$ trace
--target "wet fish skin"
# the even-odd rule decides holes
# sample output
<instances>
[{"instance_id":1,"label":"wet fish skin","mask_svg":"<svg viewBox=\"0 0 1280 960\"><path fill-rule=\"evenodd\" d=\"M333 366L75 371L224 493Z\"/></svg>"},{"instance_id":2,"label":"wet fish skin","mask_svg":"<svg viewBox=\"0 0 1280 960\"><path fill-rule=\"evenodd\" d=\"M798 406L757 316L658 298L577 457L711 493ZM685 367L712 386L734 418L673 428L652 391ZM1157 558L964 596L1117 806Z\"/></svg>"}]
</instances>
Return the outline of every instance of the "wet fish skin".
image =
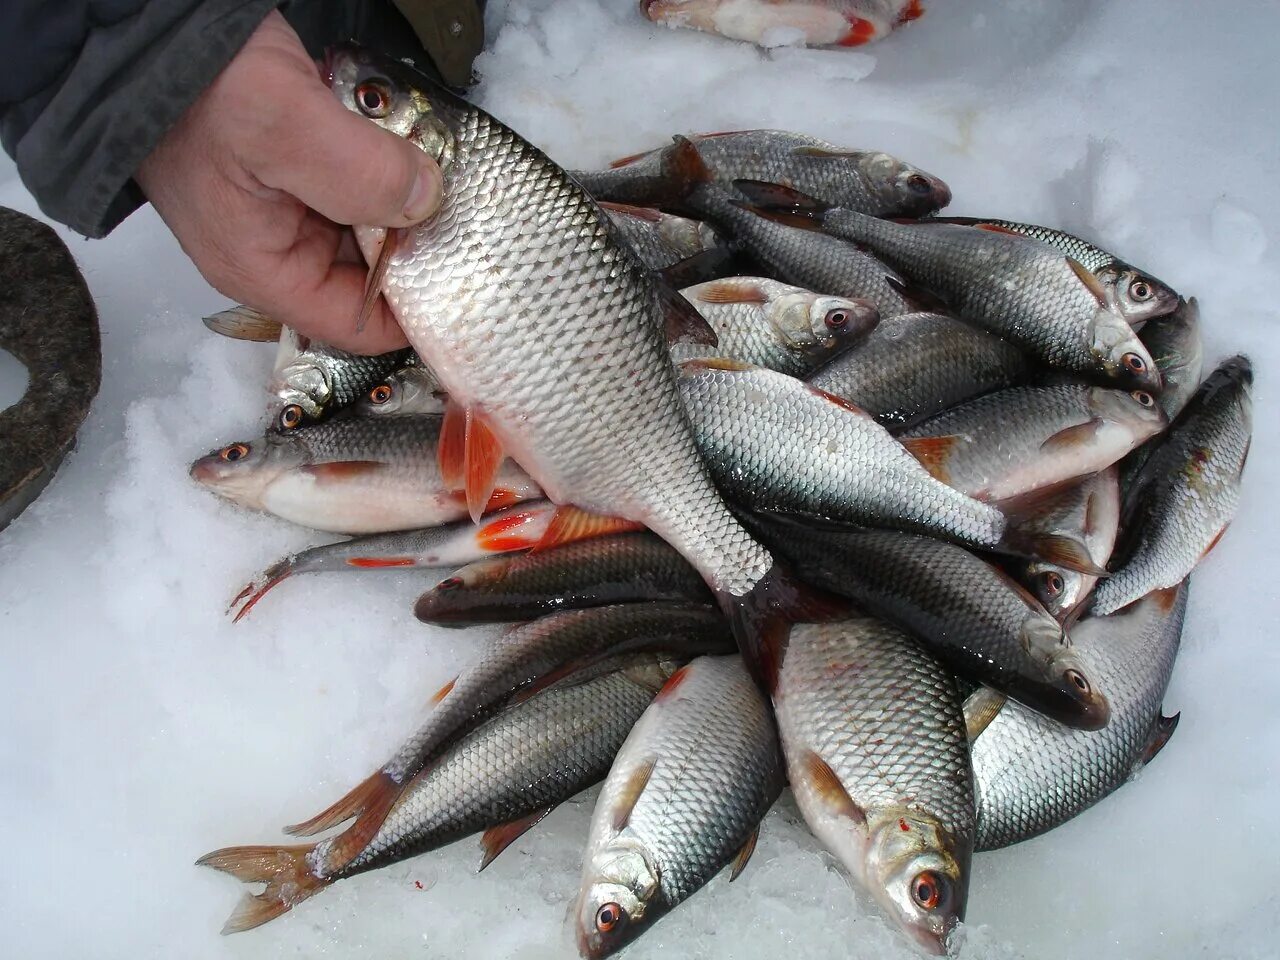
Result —
<instances>
[{"instance_id":1,"label":"wet fish skin","mask_svg":"<svg viewBox=\"0 0 1280 960\"><path fill-rule=\"evenodd\" d=\"M1144 326L1139 335L1151 354L1162 376L1163 388L1157 399L1171 422L1176 417L1200 385L1203 365L1203 349L1199 329L1199 305L1194 297L1188 300L1180 300L1172 313Z\"/></svg>"},{"instance_id":2,"label":"wet fish skin","mask_svg":"<svg viewBox=\"0 0 1280 960\"><path fill-rule=\"evenodd\" d=\"M653 208L605 202L600 202L601 206L627 243L645 266L652 270L662 270L688 258L722 244L712 228L698 221L663 212Z\"/></svg>"},{"instance_id":3,"label":"wet fish skin","mask_svg":"<svg viewBox=\"0 0 1280 960\"><path fill-rule=\"evenodd\" d=\"M428 369L419 364L394 371L354 403L353 408L356 416L444 415L445 404L440 395L441 388L438 382Z\"/></svg>"},{"instance_id":4,"label":"wet fish skin","mask_svg":"<svg viewBox=\"0 0 1280 960\"><path fill-rule=\"evenodd\" d=\"M719 342L714 346L681 342L671 345L671 356L677 361L704 356L726 357L769 368L794 376L803 376L815 366L864 339L879 324L878 310L868 301L822 295L766 278L732 277L688 287L681 292L716 332Z\"/></svg>"},{"instance_id":5,"label":"wet fish skin","mask_svg":"<svg viewBox=\"0 0 1280 960\"><path fill-rule=\"evenodd\" d=\"M639 521L680 550L729 607L743 600L771 569L773 560L737 523L715 490L700 461L682 410L660 324L663 294L652 275L614 241L614 229L592 199L545 155L488 114L448 93L404 65L347 45L329 56L331 87L345 107L367 116L370 110L356 91L375 91L377 123L417 144L439 161L444 176L443 205L435 217L407 233L387 260L380 290L411 341L459 409L469 410L467 432L476 441L481 434L525 468L554 502ZM371 262L381 232L358 226L356 235ZM664 309L687 320L689 315L667 302Z\"/></svg>"},{"instance_id":6,"label":"wet fish skin","mask_svg":"<svg viewBox=\"0 0 1280 960\"><path fill-rule=\"evenodd\" d=\"M728 188L735 179L752 179L786 184L835 204L879 216L924 216L950 203L950 191L940 179L883 152L846 149L805 134L775 130L748 130L689 136L717 183ZM596 199L658 206L670 201L672 186L665 166L671 149L669 145L617 161L605 171L575 171L573 175Z\"/></svg>"},{"instance_id":7,"label":"wet fish skin","mask_svg":"<svg viewBox=\"0 0 1280 960\"><path fill-rule=\"evenodd\" d=\"M1071 631L1079 655L1106 688L1111 706L1111 722L1098 732L1075 731L1046 719L1014 702L1007 703L971 745L978 814L977 851L996 849L1037 836L1069 820L1120 787L1165 744L1178 719L1162 717L1161 706L1179 645L1189 589L1185 583L1151 594L1125 609L1109 616L1083 619Z\"/></svg>"},{"instance_id":8,"label":"wet fish skin","mask_svg":"<svg viewBox=\"0 0 1280 960\"><path fill-rule=\"evenodd\" d=\"M555 611L650 600L714 604L714 599L695 570L676 551L659 538L649 533L624 533L515 556L502 556L479 560L457 570L418 598L414 614L422 621L445 626L463 626L479 623L527 621Z\"/></svg>"},{"instance_id":9,"label":"wet fish skin","mask_svg":"<svg viewBox=\"0 0 1280 960\"><path fill-rule=\"evenodd\" d=\"M654 922L707 884L747 843L784 785L783 763L770 707L737 656L696 659L675 673L632 730L614 762L595 807L575 913L580 953L592 959L608 956L650 928ZM640 778L645 780L637 797L634 790Z\"/></svg>"},{"instance_id":10,"label":"wet fish skin","mask_svg":"<svg viewBox=\"0 0 1280 960\"><path fill-rule=\"evenodd\" d=\"M1247 357L1237 356L1226 360L1211 374L1183 410L1158 448L1153 451L1127 493L1122 514L1127 532L1112 575L1094 591L1091 610L1099 616L1114 612L1156 589L1174 586L1214 547L1233 518L1239 502L1241 477L1247 460L1252 434L1252 367Z\"/></svg>"},{"instance_id":11,"label":"wet fish skin","mask_svg":"<svg viewBox=\"0 0 1280 960\"><path fill-rule=\"evenodd\" d=\"M896 926L931 953L946 954L948 934L964 916L975 827L974 794L961 700L950 671L894 626L869 616L828 623L795 626L773 699L795 800L813 833L841 861L859 887L870 893Z\"/></svg>"},{"instance_id":12,"label":"wet fish skin","mask_svg":"<svg viewBox=\"0 0 1280 960\"><path fill-rule=\"evenodd\" d=\"M1106 693L1079 660L1061 627L1039 602L1004 573L960 547L925 536L805 521L801 523L774 515L760 514L746 519L752 529L784 559L804 582L851 600L916 637L926 649L956 673L988 685L1065 724L1084 729L1099 729L1107 723Z\"/></svg>"},{"instance_id":13,"label":"wet fish skin","mask_svg":"<svg viewBox=\"0 0 1280 960\"><path fill-rule=\"evenodd\" d=\"M1117 467L1112 466L1068 490L1033 522L1038 529L1084 543L1095 566L1105 569L1114 548L1120 517L1120 485ZM1098 582L1098 577L1042 561L1032 561L1019 565L1019 577L1053 615L1061 621L1088 596Z\"/></svg>"},{"instance_id":14,"label":"wet fish skin","mask_svg":"<svg viewBox=\"0 0 1280 960\"><path fill-rule=\"evenodd\" d=\"M1013 387L972 399L900 433L899 438L922 457L936 477L979 499L1000 500L1043 489L1103 470L1164 429L1168 421L1152 396L1144 391L1129 392L1075 383Z\"/></svg>"},{"instance_id":15,"label":"wet fish skin","mask_svg":"<svg viewBox=\"0 0 1280 960\"><path fill-rule=\"evenodd\" d=\"M345 416L285 431L270 430L258 441L234 443L193 462L191 476L219 496L246 507L266 512L305 526L336 533L357 534L382 533L437 525L467 516L466 501L444 485L435 454L441 430L440 416L366 418ZM489 510L540 496L539 487L513 463L502 466Z\"/></svg>"},{"instance_id":16,"label":"wet fish skin","mask_svg":"<svg viewBox=\"0 0 1280 960\"><path fill-rule=\"evenodd\" d=\"M375 356L353 354L312 339L285 332L298 344L290 359L276 367L269 387L279 404L277 422L281 428L288 429L319 420L335 411L353 404L384 378L405 364L412 354L411 350L399 350Z\"/></svg>"},{"instance_id":17,"label":"wet fish skin","mask_svg":"<svg viewBox=\"0 0 1280 960\"><path fill-rule=\"evenodd\" d=\"M808 383L844 399L865 410L892 431L904 430L935 414L977 396L1026 382L1036 370L1035 364L1014 345L975 326L939 313L908 313L884 320L854 349L842 352L808 375Z\"/></svg>"},{"instance_id":18,"label":"wet fish skin","mask_svg":"<svg viewBox=\"0 0 1280 960\"><path fill-rule=\"evenodd\" d=\"M363 854L337 871L328 866L333 839L297 846L232 847L214 851L196 862L227 872L247 882L266 882L266 889L258 895L246 895L223 929L223 933L237 932L266 923L337 880L407 859L484 829L497 827L558 805L602 778L634 723L640 718L657 689L647 678L633 679L635 671L627 670L553 688L513 706L467 732L440 757L439 762L409 783Z\"/></svg>"}]
</instances>

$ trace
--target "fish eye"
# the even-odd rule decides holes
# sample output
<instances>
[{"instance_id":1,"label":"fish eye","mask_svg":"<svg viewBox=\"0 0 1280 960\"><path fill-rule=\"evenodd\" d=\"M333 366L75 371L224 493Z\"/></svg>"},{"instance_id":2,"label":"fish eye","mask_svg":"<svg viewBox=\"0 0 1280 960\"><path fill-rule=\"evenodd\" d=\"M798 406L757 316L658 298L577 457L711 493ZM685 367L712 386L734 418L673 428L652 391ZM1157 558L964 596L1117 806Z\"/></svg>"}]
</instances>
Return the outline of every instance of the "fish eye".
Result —
<instances>
[{"instance_id":1,"label":"fish eye","mask_svg":"<svg viewBox=\"0 0 1280 960\"><path fill-rule=\"evenodd\" d=\"M454 576L445 579L439 582L434 589L437 591L447 591L459 588L464 584L462 578Z\"/></svg>"},{"instance_id":2,"label":"fish eye","mask_svg":"<svg viewBox=\"0 0 1280 960\"><path fill-rule=\"evenodd\" d=\"M379 384L372 389L369 395L370 402L381 405L389 401L392 395L392 390L390 386L386 384Z\"/></svg>"},{"instance_id":3,"label":"fish eye","mask_svg":"<svg viewBox=\"0 0 1280 960\"><path fill-rule=\"evenodd\" d=\"M1143 407L1150 408L1154 406L1155 401L1151 394L1145 391L1131 391L1131 397Z\"/></svg>"},{"instance_id":4,"label":"fish eye","mask_svg":"<svg viewBox=\"0 0 1280 960\"><path fill-rule=\"evenodd\" d=\"M932 188L928 178L918 173L914 173L907 177L906 182L908 189L914 193L922 195L930 193Z\"/></svg>"},{"instance_id":5,"label":"fish eye","mask_svg":"<svg viewBox=\"0 0 1280 960\"><path fill-rule=\"evenodd\" d=\"M1078 671L1074 669L1069 669L1063 673L1064 679L1075 687L1083 694L1089 694L1091 691L1091 687L1087 679Z\"/></svg>"},{"instance_id":6,"label":"fish eye","mask_svg":"<svg viewBox=\"0 0 1280 960\"><path fill-rule=\"evenodd\" d=\"M1058 573L1054 571L1049 571L1042 575L1042 581L1046 595L1051 598L1057 598L1062 592L1065 585L1063 577Z\"/></svg>"},{"instance_id":7,"label":"fish eye","mask_svg":"<svg viewBox=\"0 0 1280 960\"><path fill-rule=\"evenodd\" d=\"M279 419L280 428L287 430L292 429L300 425L303 419L303 412L301 407L296 404L289 404L282 409Z\"/></svg>"},{"instance_id":8,"label":"fish eye","mask_svg":"<svg viewBox=\"0 0 1280 960\"><path fill-rule=\"evenodd\" d=\"M850 316L848 310L841 308L831 310L827 313L824 319L825 326L834 331L840 330L847 326Z\"/></svg>"},{"instance_id":9,"label":"fish eye","mask_svg":"<svg viewBox=\"0 0 1280 960\"><path fill-rule=\"evenodd\" d=\"M226 462L235 462L241 460L249 454L250 450L249 445L242 443L235 443L224 448L219 452L220 459Z\"/></svg>"},{"instance_id":10,"label":"fish eye","mask_svg":"<svg viewBox=\"0 0 1280 960\"><path fill-rule=\"evenodd\" d=\"M1126 369L1136 374L1140 374L1145 372L1147 368L1146 363L1141 356L1135 353L1126 353L1122 358L1122 363Z\"/></svg>"},{"instance_id":11,"label":"fish eye","mask_svg":"<svg viewBox=\"0 0 1280 960\"><path fill-rule=\"evenodd\" d=\"M595 919L597 930L603 933L609 933L619 924L625 915L620 905L615 902L610 902L601 906L597 912Z\"/></svg>"},{"instance_id":12,"label":"fish eye","mask_svg":"<svg viewBox=\"0 0 1280 960\"><path fill-rule=\"evenodd\" d=\"M943 881L934 871L923 871L914 878L911 883L911 894L916 903L925 910L932 910L937 907L942 897Z\"/></svg>"},{"instance_id":13,"label":"fish eye","mask_svg":"<svg viewBox=\"0 0 1280 960\"><path fill-rule=\"evenodd\" d=\"M386 84L378 81L367 81L356 88L355 95L356 102L360 109L366 116L376 119L383 118L390 112L391 104L391 93Z\"/></svg>"},{"instance_id":14,"label":"fish eye","mask_svg":"<svg viewBox=\"0 0 1280 960\"><path fill-rule=\"evenodd\" d=\"M1148 300L1154 295L1151 287L1145 280L1137 279L1130 286L1129 292L1131 297L1135 300L1140 302Z\"/></svg>"}]
</instances>

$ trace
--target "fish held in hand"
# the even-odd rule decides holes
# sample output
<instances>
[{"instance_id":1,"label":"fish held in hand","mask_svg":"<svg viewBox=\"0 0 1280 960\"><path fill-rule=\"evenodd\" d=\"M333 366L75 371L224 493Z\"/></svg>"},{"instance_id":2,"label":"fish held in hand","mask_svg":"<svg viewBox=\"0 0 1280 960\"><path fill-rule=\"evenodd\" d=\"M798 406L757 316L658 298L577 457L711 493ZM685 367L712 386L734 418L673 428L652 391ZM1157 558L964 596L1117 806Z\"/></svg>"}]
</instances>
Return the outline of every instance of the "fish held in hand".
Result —
<instances>
[{"instance_id":1,"label":"fish held in hand","mask_svg":"<svg viewBox=\"0 0 1280 960\"><path fill-rule=\"evenodd\" d=\"M655 921L694 894L735 857L734 878L749 857L759 823L784 786L783 765L770 707L737 657L698 658L675 672L631 732L615 760L596 803L584 861L581 887L574 913L580 954L592 960L610 955L650 928Z\"/></svg>"},{"instance_id":2,"label":"fish held in hand","mask_svg":"<svg viewBox=\"0 0 1280 960\"><path fill-rule=\"evenodd\" d=\"M790 780L798 807L816 837L838 858L860 888L870 894L896 926L931 954L946 954L950 933L965 914L975 827L974 795L961 702L952 674L899 629L872 617L795 627L773 699Z\"/></svg>"},{"instance_id":3,"label":"fish held in hand","mask_svg":"<svg viewBox=\"0 0 1280 960\"><path fill-rule=\"evenodd\" d=\"M321 420L335 411L352 405L384 378L410 360L413 355L411 350L399 350L375 356L353 354L297 334L286 328L281 332L281 348L269 388L279 405L274 417L279 430L288 430Z\"/></svg>"},{"instance_id":4,"label":"fish held in hand","mask_svg":"<svg viewBox=\"0 0 1280 960\"><path fill-rule=\"evenodd\" d=\"M716 346L680 342L672 345L671 356L677 361L706 356L724 357L773 369L792 376L803 376L814 367L864 339L879 323L879 313L870 301L828 296L765 278L733 277L692 286L680 292L707 321L719 339Z\"/></svg>"}]
</instances>

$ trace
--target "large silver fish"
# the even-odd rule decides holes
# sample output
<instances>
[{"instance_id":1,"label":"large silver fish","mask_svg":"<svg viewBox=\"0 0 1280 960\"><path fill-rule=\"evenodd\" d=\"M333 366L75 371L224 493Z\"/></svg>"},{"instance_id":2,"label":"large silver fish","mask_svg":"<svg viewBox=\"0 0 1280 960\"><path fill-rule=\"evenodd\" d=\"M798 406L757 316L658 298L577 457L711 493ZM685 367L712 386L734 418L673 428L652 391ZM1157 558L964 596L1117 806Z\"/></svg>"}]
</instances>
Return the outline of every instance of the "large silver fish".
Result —
<instances>
[{"instance_id":1,"label":"large silver fish","mask_svg":"<svg viewBox=\"0 0 1280 960\"><path fill-rule=\"evenodd\" d=\"M332 865L333 838L305 845L229 847L214 851L197 860L247 883L266 883L263 893L245 895L224 926L223 934L247 930L274 919L335 881L413 857L484 829L486 862L557 805L599 780L666 675L666 667L637 661L635 667L577 683L555 687L510 708L468 732L441 756L438 762L409 783L360 856L338 868Z\"/></svg>"},{"instance_id":2,"label":"large silver fish","mask_svg":"<svg viewBox=\"0 0 1280 960\"><path fill-rule=\"evenodd\" d=\"M1154 590L1174 586L1216 545L1234 516L1239 502L1241 479L1250 447L1252 430L1252 367L1247 357L1237 356L1221 363L1182 411L1166 438L1147 460L1125 496L1123 516L1126 529L1118 559L1122 565L1093 593L1091 610L1099 616L1116 611Z\"/></svg>"},{"instance_id":3,"label":"large silver fish","mask_svg":"<svg viewBox=\"0 0 1280 960\"><path fill-rule=\"evenodd\" d=\"M445 476L464 488L474 517L483 507L499 466L506 455L522 465L554 502L639 521L680 551L700 572L738 625L740 641L754 660L759 612L772 605L765 596L783 575L728 510L701 462L678 393L662 327L714 337L696 311L620 246L608 217L568 174L502 123L398 62L347 46L331 53L328 69L333 91L343 105L419 146L439 162L444 180L442 206L436 215L398 239L380 243L380 230L357 227L356 234L371 263L370 293L381 292L409 339L451 397L440 454Z\"/></svg>"},{"instance_id":4,"label":"large silver fish","mask_svg":"<svg viewBox=\"0 0 1280 960\"><path fill-rule=\"evenodd\" d=\"M842 862L858 886L870 894L897 926L931 953L946 954L948 935L965 914L974 831L974 797L960 696L950 672L897 628L871 617L794 627L788 651L773 698L790 780L798 807L814 834Z\"/></svg>"},{"instance_id":5,"label":"large silver fish","mask_svg":"<svg viewBox=\"0 0 1280 960\"><path fill-rule=\"evenodd\" d=\"M581 889L574 912L580 953L593 960L609 955L651 927L652 923L694 894L737 855L733 876L739 873L753 849L758 824L781 791L785 776L771 709L737 656L698 659L675 672L629 735L617 757L598 798L584 860Z\"/></svg>"},{"instance_id":6,"label":"large silver fish","mask_svg":"<svg viewBox=\"0 0 1280 960\"><path fill-rule=\"evenodd\" d=\"M838 205L874 215L918 217L926 215L950 203L951 192L940 179L882 152L846 149L805 134L775 130L750 130L688 136L715 182L727 187L736 179L764 180L790 186ZM659 206L670 201L674 187L669 162L673 146L669 145L618 160L606 171L575 171L573 176L597 199Z\"/></svg>"},{"instance_id":7,"label":"large silver fish","mask_svg":"<svg viewBox=\"0 0 1280 960\"><path fill-rule=\"evenodd\" d=\"M1125 387L1158 391L1162 382L1149 353L1127 321L1107 303L1106 291L1092 274L1078 262L1033 239L1005 231L928 220L900 223L874 218L855 211L828 207L819 201L773 185L740 183L736 186L758 202L788 211L769 214L794 225L809 225L846 240L863 245L914 282L943 298L956 315L1007 339L1050 366Z\"/></svg>"},{"instance_id":8,"label":"large silver fish","mask_svg":"<svg viewBox=\"0 0 1280 960\"><path fill-rule=\"evenodd\" d=\"M1152 593L1124 610L1109 616L1087 618L1076 625L1071 635L1079 655L1108 692L1112 720L1102 731L1086 732L1069 729L1015 703L1005 703L993 720L980 720L971 749L978 808L977 850L997 849L1039 835L1079 814L1126 782L1136 769L1156 754L1172 734L1179 717L1164 717L1160 709L1179 645L1188 591L1185 584ZM966 704L966 718L973 722L973 703L986 699L980 692Z\"/></svg>"},{"instance_id":9,"label":"large silver fish","mask_svg":"<svg viewBox=\"0 0 1280 960\"><path fill-rule=\"evenodd\" d=\"M936 313L911 313L885 319L854 349L843 352L809 374L807 382L866 411L892 431L899 431L974 397L1025 382L1037 368L1027 355L1007 341L963 321Z\"/></svg>"}]
</instances>

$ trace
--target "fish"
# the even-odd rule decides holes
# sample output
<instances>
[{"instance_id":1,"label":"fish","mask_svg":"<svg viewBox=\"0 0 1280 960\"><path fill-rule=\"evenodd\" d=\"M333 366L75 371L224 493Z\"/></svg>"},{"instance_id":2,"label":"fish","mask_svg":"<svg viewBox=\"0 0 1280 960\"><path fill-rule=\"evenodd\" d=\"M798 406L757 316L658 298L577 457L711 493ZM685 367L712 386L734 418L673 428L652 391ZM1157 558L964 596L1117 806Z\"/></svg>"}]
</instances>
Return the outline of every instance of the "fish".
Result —
<instances>
[{"instance_id":1,"label":"fish","mask_svg":"<svg viewBox=\"0 0 1280 960\"><path fill-rule=\"evenodd\" d=\"M26 386L21 399L0 411L0 531L41 494L74 446L77 432L86 418L101 383L101 343L96 309L87 285L67 247L51 227L17 211L0 206L0 351L7 351L26 368Z\"/></svg>"},{"instance_id":2,"label":"fish","mask_svg":"<svg viewBox=\"0 0 1280 960\"><path fill-rule=\"evenodd\" d=\"M301 335L285 328L281 340L282 346L269 388L277 403L277 409L273 416L279 429L288 430L322 420L334 411L347 407L366 394L392 372L404 366L413 356L412 350L398 350L374 356L353 354Z\"/></svg>"},{"instance_id":3,"label":"fish","mask_svg":"<svg viewBox=\"0 0 1280 960\"><path fill-rule=\"evenodd\" d=\"M923 217L949 204L952 193L941 179L886 153L840 147L808 134L764 129L689 135L686 139L694 146L712 181L726 188L739 178L783 183L834 204L878 216ZM674 145L669 145L617 160L605 171L573 171L573 176L593 196L600 200L651 206L670 206L678 189L672 179L671 156Z\"/></svg>"},{"instance_id":4,"label":"fish","mask_svg":"<svg viewBox=\"0 0 1280 960\"><path fill-rule=\"evenodd\" d=\"M392 373L353 404L354 415L376 417L433 414L442 416L446 410L438 382L428 369L420 365L403 368Z\"/></svg>"},{"instance_id":5,"label":"fish","mask_svg":"<svg viewBox=\"0 0 1280 960\"><path fill-rule=\"evenodd\" d=\"M581 539L638 530L640 526L630 521L581 513L566 523L566 514L548 500L530 500L490 514L478 526L469 519L423 529L358 537L344 541L316 546L281 558L248 583L231 602L229 612L234 611L234 623L242 620L269 591L289 577L302 573L449 568L497 555L574 542Z\"/></svg>"},{"instance_id":6,"label":"fish","mask_svg":"<svg viewBox=\"0 0 1280 960\"><path fill-rule=\"evenodd\" d=\"M1061 626L1032 595L1001 570L960 547L922 535L837 525L814 521L799 522L781 516L758 513L744 519L805 582L848 599L906 631L949 668L970 679L985 684L1066 725L1082 729L1099 729L1107 725L1107 695L1077 656ZM773 653L773 661L784 664L789 646Z\"/></svg>"},{"instance_id":7,"label":"fish","mask_svg":"<svg viewBox=\"0 0 1280 960\"><path fill-rule=\"evenodd\" d=\"M721 239L709 225L695 220L663 212L654 208L601 201L600 206L644 265L652 270L663 270L698 254L723 246Z\"/></svg>"},{"instance_id":8,"label":"fish","mask_svg":"<svg viewBox=\"0 0 1280 960\"><path fill-rule=\"evenodd\" d=\"M1082 264L1034 239L999 228L920 220L915 222L891 222L833 206L778 185L738 181L734 185L756 204L756 210L794 226L807 226L863 246L913 282L942 298L956 315L1006 339L1049 366L1120 387L1158 392L1161 386L1160 374L1150 355L1127 320L1108 305L1104 288Z\"/></svg>"},{"instance_id":9,"label":"fish","mask_svg":"<svg viewBox=\"0 0 1280 960\"><path fill-rule=\"evenodd\" d=\"M999 507L976 500L937 478L867 413L802 381L774 371L719 359L685 361L679 383L701 452L718 485L734 501L752 509L806 515L850 523L922 533L974 548L1041 557L1099 572L1079 541L1048 531L1030 538Z\"/></svg>"},{"instance_id":10,"label":"fish","mask_svg":"<svg viewBox=\"0 0 1280 960\"><path fill-rule=\"evenodd\" d=\"M640 6L648 19L675 28L690 28L768 47L797 44L807 46L856 47L881 39L897 26L922 16L923 8L919 0L792 0L782 3L765 0L640 0Z\"/></svg>"},{"instance_id":11,"label":"fish","mask_svg":"<svg viewBox=\"0 0 1280 960\"><path fill-rule=\"evenodd\" d=\"M1203 349L1199 329L1199 305L1194 297L1188 300L1180 300L1172 313L1145 325L1139 334L1161 373L1163 388L1157 399L1171 422L1178 415L1200 385L1203 365Z\"/></svg>"},{"instance_id":12,"label":"fish","mask_svg":"<svg viewBox=\"0 0 1280 960\"><path fill-rule=\"evenodd\" d=\"M419 620L444 626L463 626L478 623L527 621L554 611L642 601L715 603L703 580L681 555L659 538L649 533L625 533L517 555L498 556L474 562L453 572L421 596L413 609Z\"/></svg>"},{"instance_id":13,"label":"fish","mask_svg":"<svg viewBox=\"0 0 1280 960\"><path fill-rule=\"evenodd\" d=\"M266 512L301 525L335 533L364 534L410 530L457 520L469 515L466 500L444 483L435 454L442 430L441 416L407 416L380 418L338 418L281 432L270 430L259 440L232 443L193 462L190 476L217 495L245 507ZM513 464L502 467L485 508L491 511L542 495L538 485Z\"/></svg>"},{"instance_id":14,"label":"fish","mask_svg":"<svg viewBox=\"0 0 1280 960\"><path fill-rule=\"evenodd\" d=\"M879 313L870 301L822 295L766 278L733 277L696 285L680 292L699 312L718 336L717 346L679 342L671 346L671 357L678 361L700 356L726 357L769 368L793 376L803 376L814 367L864 339L879 323Z\"/></svg>"},{"instance_id":15,"label":"fish","mask_svg":"<svg viewBox=\"0 0 1280 960\"><path fill-rule=\"evenodd\" d=\"M939 222L1007 231L1011 233L1032 238L1057 250L1080 264L1095 278L1105 291L1108 305L1134 327L1172 313L1179 303L1179 296L1169 285L1093 244L1066 232L1042 226L997 219L958 217L939 217Z\"/></svg>"},{"instance_id":16,"label":"fish","mask_svg":"<svg viewBox=\"0 0 1280 960\"><path fill-rule=\"evenodd\" d=\"M256 342L280 342L284 325L279 321L256 309L243 304L238 304L202 318L204 325L211 331L227 338Z\"/></svg>"},{"instance_id":17,"label":"fish","mask_svg":"<svg viewBox=\"0 0 1280 960\"><path fill-rule=\"evenodd\" d=\"M1177 726L1179 715L1164 717L1161 708L1180 642L1188 593L1188 582L1152 592L1120 612L1081 620L1072 631L1073 641L1080 655L1108 690L1112 721L1100 732L1083 732L1063 727L1015 703L1006 703L983 727L971 744L978 819L975 849L981 851L1001 848L1039 835L1071 819L1120 787L1165 746ZM971 704L966 702L966 717L971 717Z\"/></svg>"},{"instance_id":18,"label":"fish","mask_svg":"<svg viewBox=\"0 0 1280 960\"><path fill-rule=\"evenodd\" d=\"M1066 483L1103 470L1167 427L1167 419L1152 394L1143 390L1127 391L1076 383L1012 387L970 400L898 434L899 439L938 479L979 500L1005 500Z\"/></svg>"},{"instance_id":19,"label":"fish","mask_svg":"<svg viewBox=\"0 0 1280 960\"><path fill-rule=\"evenodd\" d=\"M613 763L595 806L575 911L579 953L592 960L608 956L652 927L653 923L690 897L733 860L733 879L740 873L754 848L758 825L785 785L783 763L771 709L738 657L699 657L674 673L634 727Z\"/></svg>"},{"instance_id":20,"label":"fish","mask_svg":"<svg viewBox=\"0 0 1280 960\"><path fill-rule=\"evenodd\" d=\"M946 955L950 933L965 915L975 828L974 794L962 702L950 671L899 629L871 617L795 626L773 698L790 782L799 810L812 831L902 932L931 954Z\"/></svg>"},{"instance_id":21,"label":"fish","mask_svg":"<svg viewBox=\"0 0 1280 960\"><path fill-rule=\"evenodd\" d=\"M228 847L204 855L196 862L234 876L247 884L266 883L263 893L245 894L221 931L226 934L252 929L279 916L336 881L411 858L483 830L486 852L494 856L559 804L603 778L629 732L651 701L667 670L654 663L648 670L626 669L576 683L551 688L488 719L454 742L433 766L410 781L361 855L337 868L330 863L334 838L301 845Z\"/></svg>"},{"instance_id":22,"label":"fish","mask_svg":"<svg viewBox=\"0 0 1280 960\"><path fill-rule=\"evenodd\" d=\"M640 522L676 548L703 576L726 612L751 663L758 663L760 621L779 611L781 594L798 595L799 589L735 519L703 466L682 408L665 339L715 337L695 309L617 243L608 217L570 175L504 124L403 64L348 45L330 51L325 70L341 104L414 143L438 161L444 181L441 209L392 243L380 229L357 226L356 237L372 266L369 294L383 296L413 346L436 374L451 399L439 452L443 473L464 489L473 519L488 501L497 469L506 456L520 464L554 503Z\"/></svg>"},{"instance_id":23,"label":"fish","mask_svg":"<svg viewBox=\"0 0 1280 960\"><path fill-rule=\"evenodd\" d=\"M1046 532L1082 543L1086 546L1090 562L1097 568L1106 569L1117 538L1120 514L1120 487L1118 469L1113 466L1065 489L1058 497L1042 505L1035 525ZM1034 560L1019 566L1019 577L1053 615L1062 621L1087 597L1098 581L1097 576L1040 560Z\"/></svg>"},{"instance_id":24,"label":"fish","mask_svg":"<svg viewBox=\"0 0 1280 960\"><path fill-rule=\"evenodd\" d=\"M917 312L884 319L859 345L826 361L807 376L807 382L864 410L892 431L900 431L960 403L987 393L1027 382L1038 369L1028 356L1010 343L968 323L937 313Z\"/></svg>"},{"instance_id":25,"label":"fish","mask_svg":"<svg viewBox=\"0 0 1280 960\"><path fill-rule=\"evenodd\" d=\"M1238 354L1219 365L1185 406L1158 448L1154 449L1126 494L1122 514L1125 530L1111 576L1093 592L1090 610L1098 616L1114 612L1157 589L1175 586L1217 545L1235 515L1252 436L1252 366L1248 358Z\"/></svg>"},{"instance_id":26,"label":"fish","mask_svg":"<svg viewBox=\"0 0 1280 960\"><path fill-rule=\"evenodd\" d=\"M697 605L650 603L624 604L559 612L505 631L475 665L471 665L432 697L434 708L425 721L383 766L328 808L309 820L287 827L285 832L306 837L354 819L353 823L324 848L326 868L334 872L360 855L379 828L406 784L437 759L441 751L471 723L500 707L510 696L522 691L524 696L604 659L639 653L666 652L689 658L706 653L725 653L733 648L727 623L715 609Z\"/></svg>"}]
</instances>

